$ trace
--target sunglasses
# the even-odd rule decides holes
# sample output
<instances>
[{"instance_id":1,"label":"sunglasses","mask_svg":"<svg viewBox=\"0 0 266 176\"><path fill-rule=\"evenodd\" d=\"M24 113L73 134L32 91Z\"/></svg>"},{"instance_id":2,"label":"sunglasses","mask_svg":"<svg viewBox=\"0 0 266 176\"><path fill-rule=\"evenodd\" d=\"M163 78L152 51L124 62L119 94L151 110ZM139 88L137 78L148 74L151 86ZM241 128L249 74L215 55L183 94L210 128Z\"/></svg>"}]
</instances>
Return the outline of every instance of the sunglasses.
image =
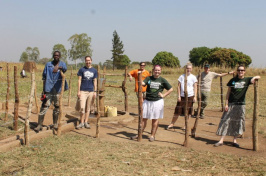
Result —
<instances>
[{"instance_id":1,"label":"sunglasses","mask_svg":"<svg viewBox=\"0 0 266 176\"><path fill-rule=\"evenodd\" d=\"M246 70L236 70L240 72L243 71L244 72Z\"/></svg>"},{"instance_id":2,"label":"sunglasses","mask_svg":"<svg viewBox=\"0 0 266 176\"><path fill-rule=\"evenodd\" d=\"M143 66L147 66L145 65L140 65Z\"/></svg>"}]
</instances>

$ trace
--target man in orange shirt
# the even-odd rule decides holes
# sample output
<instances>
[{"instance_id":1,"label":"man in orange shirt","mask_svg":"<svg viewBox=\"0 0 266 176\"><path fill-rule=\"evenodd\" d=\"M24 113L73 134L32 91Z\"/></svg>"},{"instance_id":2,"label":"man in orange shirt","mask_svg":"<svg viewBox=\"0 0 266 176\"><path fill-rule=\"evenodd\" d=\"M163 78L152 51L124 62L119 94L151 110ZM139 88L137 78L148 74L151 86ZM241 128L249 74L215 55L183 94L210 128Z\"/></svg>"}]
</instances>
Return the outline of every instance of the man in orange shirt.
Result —
<instances>
[{"instance_id":1,"label":"man in orange shirt","mask_svg":"<svg viewBox=\"0 0 266 176\"><path fill-rule=\"evenodd\" d=\"M135 90L137 97L138 95L138 72L141 72L142 74L142 79L143 81L146 77L150 76L150 73L146 70L145 69L146 63L144 62L140 62L140 69L136 69L129 72L128 75L130 77L129 80L132 81L133 76L135 79ZM146 95L146 90L147 86L143 87L142 86L143 99L145 99Z\"/></svg>"}]
</instances>

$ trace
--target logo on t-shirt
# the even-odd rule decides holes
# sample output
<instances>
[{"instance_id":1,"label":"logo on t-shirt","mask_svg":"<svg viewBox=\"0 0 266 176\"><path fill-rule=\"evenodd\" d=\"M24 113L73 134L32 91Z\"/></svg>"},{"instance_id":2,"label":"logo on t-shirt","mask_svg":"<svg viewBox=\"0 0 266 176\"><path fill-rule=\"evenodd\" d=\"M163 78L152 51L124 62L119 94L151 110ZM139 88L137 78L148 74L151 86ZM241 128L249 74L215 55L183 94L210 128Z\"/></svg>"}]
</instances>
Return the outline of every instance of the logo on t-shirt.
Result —
<instances>
[{"instance_id":1,"label":"logo on t-shirt","mask_svg":"<svg viewBox=\"0 0 266 176\"><path fill-rule=\"evenodd\" d=\"M243 88L244 88L245 82L236 82L234 86L234 88L238 89Z\"/></svg>"},{"instance_id":2,"label":"logo on t-shirt","mask_svg":"<svg viewBox=\"0 0 266 176\"><path fill-rule=\"evenodd\" d=\"M84 73L84 77L88 79L93 78L94 74L94 73L89 71L85 71Z\"/></svg>"},{"instance_id":3,"label":"logo on t-shirt","mask_svg":"<svg viewBox=\"0 0 266 176\"><path fill-rule=\"evenodd\" d=\"M158 82L151 82L150 87L152 89L157 89L158 90L160 85L162 84Z\"/></svg>"}]
</instances>

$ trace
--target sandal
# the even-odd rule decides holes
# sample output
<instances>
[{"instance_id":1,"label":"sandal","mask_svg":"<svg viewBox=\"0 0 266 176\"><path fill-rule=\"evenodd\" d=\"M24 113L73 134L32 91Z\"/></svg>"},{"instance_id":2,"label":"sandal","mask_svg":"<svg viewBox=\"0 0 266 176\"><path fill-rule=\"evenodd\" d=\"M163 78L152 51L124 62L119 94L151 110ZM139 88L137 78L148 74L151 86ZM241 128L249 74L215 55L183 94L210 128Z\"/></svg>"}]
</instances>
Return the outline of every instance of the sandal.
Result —
<instances>
[{"instance_id":1,"label":"sandal","mask_svg":"<svg viewBox=\"0 0 266 176\"><path fill-rule=\"evenodd\" d=\"M174 126L171 126L171 124L169 125L166 127L165 126L165 130L174 129Z\"/></svg>"}]
</instances>

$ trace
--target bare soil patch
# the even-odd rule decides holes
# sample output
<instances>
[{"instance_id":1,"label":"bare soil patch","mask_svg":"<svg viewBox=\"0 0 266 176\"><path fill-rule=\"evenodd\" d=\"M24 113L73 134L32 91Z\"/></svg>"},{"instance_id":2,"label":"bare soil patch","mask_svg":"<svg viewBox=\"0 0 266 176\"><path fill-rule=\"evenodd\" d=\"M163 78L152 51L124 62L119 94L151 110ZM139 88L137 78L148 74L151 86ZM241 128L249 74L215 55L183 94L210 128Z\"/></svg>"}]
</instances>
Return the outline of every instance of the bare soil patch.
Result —
<instances>
[{"instance_id":1,"label":"bare soil patch","mask_svg":"<svg viewBox=\"0 0 266 176\"><path fill-rule=\"evenodd\" d=\"M255 152L252 149L252 120L248 119L246 121L246 131L243 137L238 139L238 143L240 144L240 148L236 148L232 146L232 137L226 137L224 145L220 147L213 147L213 144L219 140L219 136L215 134L223 112L216 110L210 110L206 109L206 114L204 119L200 119L196 133L196 138L189 138L188 148L196 150L213 152L218 153L224 153L238 155L257 155L266 157L266 139L259 135L259 151ZM183 147L184 137L185 132L180 129L184 126L184 117L180 116L175 125L175 128L170 130L164 130L171 121L174 110L172 107L165 107L164 117L165 118L159 121L159 127L157 131L156 137L154 142L149 142L148 140L151 128L151 121L149 121L144 133L141 143L152 145L176 147ZM100 125L100 139L115 142L117 141L132 142L129 137L137 134L138 120L138 116L128 114L110 118L102 117ZM93 137L95 136L96 126L95 128L96 118L94 115L90 115L89 121L91 124L91 129L74 130L72 133L76 133ZM62 124L69 120L66 116L66 114L79 118L79 114L75 111L73 107L64 106ZM52 108L50 108L45 116L44 125L48 126L52 124ZM27 109L25 105L21 105L19 109L19 116L25 117ZM37 125L38 118L38 114L32 113L30 120L31 123ZM138 114L137 107L130 107L129 112ZM192 128L195 118L190 118L189 123L189 128ZM123 109L123 106L118 106L118 109Z\"/></svg>"}]
</instances>

